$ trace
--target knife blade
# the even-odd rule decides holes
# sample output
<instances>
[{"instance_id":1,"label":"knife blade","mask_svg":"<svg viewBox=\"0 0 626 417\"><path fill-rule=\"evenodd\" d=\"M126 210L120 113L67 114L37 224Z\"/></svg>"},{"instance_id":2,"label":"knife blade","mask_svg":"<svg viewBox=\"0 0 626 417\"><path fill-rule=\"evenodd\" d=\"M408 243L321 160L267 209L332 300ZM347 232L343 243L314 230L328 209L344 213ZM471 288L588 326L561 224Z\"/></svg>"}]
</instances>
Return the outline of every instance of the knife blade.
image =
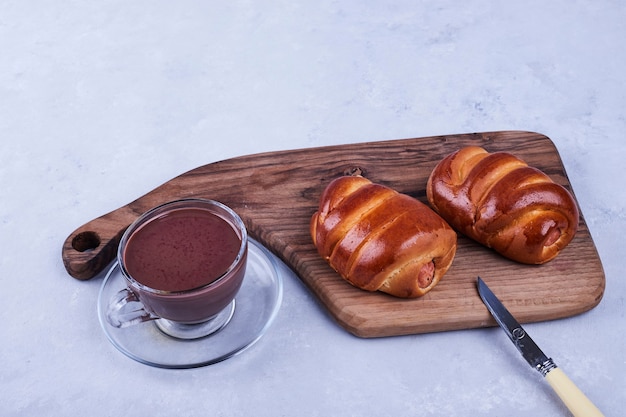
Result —
<instances>
[{"instance_id":1,"label":"knife blade","mask_svg":"<svg viewBox=\"0 0 626 417\"><path fill-rule=\"evenodd\" d=\"M540 349L520 324L501 302L480 277L477 277L477 284L478 292L485 305L498 324L502 328L530 366L539 371L569 410L576 417L584 417L604 416L601 412L549 357Z\"/></svg>"}]
</instances>

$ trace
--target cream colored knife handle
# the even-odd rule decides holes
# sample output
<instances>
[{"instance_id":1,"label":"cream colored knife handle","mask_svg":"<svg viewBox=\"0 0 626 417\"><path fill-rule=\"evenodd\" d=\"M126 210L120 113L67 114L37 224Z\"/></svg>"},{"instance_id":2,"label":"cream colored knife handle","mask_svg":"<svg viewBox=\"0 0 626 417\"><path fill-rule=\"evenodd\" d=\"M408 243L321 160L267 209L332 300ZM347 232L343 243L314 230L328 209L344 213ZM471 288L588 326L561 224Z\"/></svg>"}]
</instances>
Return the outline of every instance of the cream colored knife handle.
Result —
<instances>
[{"instance_id":1,"label":"cream colored knife handle","mask_svg":"<svg viewBox=\"0 0 626 417\"><path fill-rule=\"evenodd\" d=\"M570 411L576 417L589 417L604 416L601 412L567 376L560 368L554 368L546 374L545 378Z\"/></svg>"}]
</instances>

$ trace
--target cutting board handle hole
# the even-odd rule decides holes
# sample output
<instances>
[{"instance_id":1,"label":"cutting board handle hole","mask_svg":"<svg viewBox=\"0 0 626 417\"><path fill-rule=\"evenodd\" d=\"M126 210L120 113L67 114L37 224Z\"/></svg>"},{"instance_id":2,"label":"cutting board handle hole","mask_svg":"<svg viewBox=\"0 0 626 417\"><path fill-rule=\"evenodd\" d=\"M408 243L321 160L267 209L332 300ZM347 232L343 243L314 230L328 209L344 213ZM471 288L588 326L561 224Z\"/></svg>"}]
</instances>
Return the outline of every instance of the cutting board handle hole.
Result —
<instances>
[{"instance_id":1,"label":"cutting board handle hole","mask_svg":"<svg viewBox=\"0 0 626 417\"><path fill-rule=\"evenodd\" d=\"M86 252L95 249L99 246L101 242L100 238L96 232L90 231L85 231L87 232L82 232L75 236L72 241L72 246L76 251L81 252Z\"/></svg>"}]
</instances>

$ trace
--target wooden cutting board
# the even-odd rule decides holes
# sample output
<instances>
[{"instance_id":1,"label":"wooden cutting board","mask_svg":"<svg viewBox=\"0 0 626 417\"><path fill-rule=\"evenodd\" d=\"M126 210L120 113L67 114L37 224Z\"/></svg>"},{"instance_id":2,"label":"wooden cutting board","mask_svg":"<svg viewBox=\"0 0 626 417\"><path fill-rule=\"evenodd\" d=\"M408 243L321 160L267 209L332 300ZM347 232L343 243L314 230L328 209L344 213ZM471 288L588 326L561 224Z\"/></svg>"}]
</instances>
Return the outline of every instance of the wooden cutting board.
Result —
<instances>
[{"instance_id":1,"label":"wooden cutting board","mask_svg":"<svg viewBox=\"0 0 626 417\"><path fill-rule=\"evenodd\" d=\"M543 321L571 316L590 310L599 303L604 293L605 279L602 265L583 216L576 237L555 260L540 266L522 265L506 259L463 237L459 238L457 254L451 268L436 287L424 297L410 300L400 299L381 293L370 293L352 287L337 275L318 255L309 235L309 219L316 210L321 192L334 177L356 173L410 195L426 203L425 186L431 170L447 154L467 145L482 146L489 151L508 151L547 173L552 179L572 191L558 152L550 139L538 133L515 131L502 131L361 143L249 155L208 164L178 176L125 206L86 223L68 236L61 252L68 273L78 279L89 279L101 272L115 257L119 239L129 224L148 209L174 199L194 197L214 199L232 207L244 220L251 236L262 243L292 268L338 323L348 331L360 337L379 337L491 326L495 323L479 298L474 284L479 274L521 322Z\"/></svg>"}]
</instances>

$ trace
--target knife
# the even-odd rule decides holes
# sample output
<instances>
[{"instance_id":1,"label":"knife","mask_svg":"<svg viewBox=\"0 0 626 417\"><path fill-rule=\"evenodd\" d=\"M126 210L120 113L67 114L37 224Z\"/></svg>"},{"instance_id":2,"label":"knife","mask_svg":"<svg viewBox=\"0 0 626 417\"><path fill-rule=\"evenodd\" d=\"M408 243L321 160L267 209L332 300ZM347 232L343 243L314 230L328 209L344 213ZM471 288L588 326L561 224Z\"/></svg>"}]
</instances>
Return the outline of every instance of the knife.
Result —
<instances>
[{"instance_id":1,"label":"knife","mask_svg":"<svg viewBox=\"0 0 626 417\"><path fill-rule=\"evenodd\" d=\"M498 324L505 332L529 364L542 374L566 406L575 417L587 417L604 416L601 412L552 360L544 354L513 316L505 307L480 277L477 277L477 286L479 295Z\"/></svg>"}]
</instances>

